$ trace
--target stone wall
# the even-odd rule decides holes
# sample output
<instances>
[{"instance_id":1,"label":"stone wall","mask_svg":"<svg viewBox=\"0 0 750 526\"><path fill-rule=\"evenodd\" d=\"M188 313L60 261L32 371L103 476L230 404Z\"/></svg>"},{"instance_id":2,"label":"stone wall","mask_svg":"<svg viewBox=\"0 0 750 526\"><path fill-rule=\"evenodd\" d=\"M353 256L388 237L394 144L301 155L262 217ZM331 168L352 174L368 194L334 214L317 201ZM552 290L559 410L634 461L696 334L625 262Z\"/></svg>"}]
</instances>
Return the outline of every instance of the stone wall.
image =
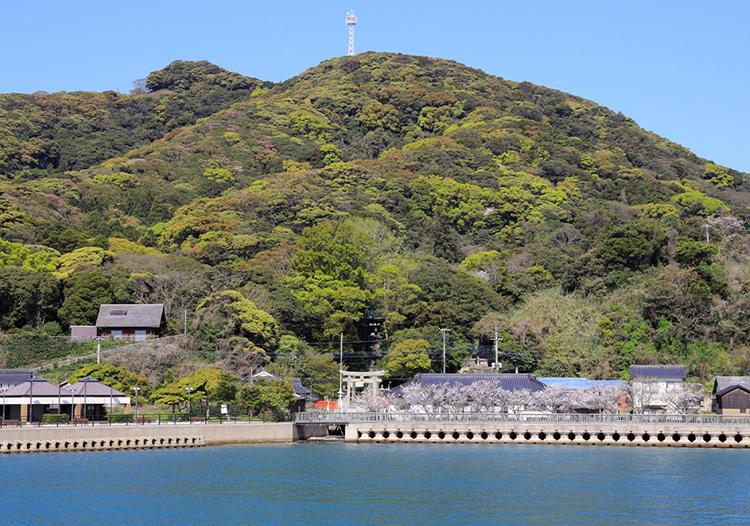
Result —
<instances>
[{"instance_id":1,"label":"stone wall","mask_svg":"<svg viewBox=\"0 0 750 526\"><path fill-rule=\"evenodd\" d=\"M292 423L262 423L204 424L200 423L160 424L149 423L141 425L114 425L41 427L29 426L0 428L0 453L19 452L66 451L175 447L191 447L207 445L265 443L287 443L328 431L324 426L310 426L300 434Z\"/></svg>"},{"instance_id":2,"label":"stone wall","mask_svg":"<svg viewBox=\"0 0 750 526\"><path fill-rule=\"evenodd\" d=\"M488 423L377 423L347 424L345 438L347 442L368 443L420 443L533 444L588 445L652 446L669 447L721 447L750 448L750 427L734 425L663 425L609 424L602 423L592 424Z\"/></svg>"}]
</instances>

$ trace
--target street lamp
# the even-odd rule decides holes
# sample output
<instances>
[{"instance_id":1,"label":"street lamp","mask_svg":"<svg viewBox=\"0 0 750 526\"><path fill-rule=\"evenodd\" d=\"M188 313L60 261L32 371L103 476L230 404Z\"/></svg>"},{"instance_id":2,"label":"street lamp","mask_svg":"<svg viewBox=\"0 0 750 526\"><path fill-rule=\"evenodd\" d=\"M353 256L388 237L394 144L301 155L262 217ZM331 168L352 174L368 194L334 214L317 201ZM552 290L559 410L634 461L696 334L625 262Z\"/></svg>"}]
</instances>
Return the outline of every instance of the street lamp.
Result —
<instances>
[{"instance_id":1,"label":"street lamp","mask_svg":"<svg viewBox=\"0 0 750 526\"><path fill-rule=\"evenodd\" d=\"M136 399L136 410L135 414L136 424L138 423L138 410L139 396L139 392L141 388L137 386L132 388L132 389L135 393Z\"/></svg>"},{"instance_id":2,"label":"street lamp","mask_svg":"<svg viewBox=\"0 0 750 526\"><path fill-rule=\"evenodd\" d=\"M193 387L185 387L186 393L187 391L188 403L188 417L192 416L191 415L191 396L192 392L196 389Z\"/></svg>"},{"instance_id":3,"label":"street lamp","mask_svg":"<svg viewBox=\"0 0 750 526\"><path fill-rule=\"evenodd\" d=\"M100 364L101 358L101 342L104 338L101 336L96 336L95 339L97 343L97 364Z\"/></svg>"},{"instance_id":4,"label":"street lamp","mask_svg":"<svg viewBox=\"0 0 750 526\"><path fill-rule=\"evenodd\" d=\"M445 374L446 370L446 333L451 331L447 328L441 328L440 330L443 334L443 356L442 373Z\"/></svg>"}]
</instances>

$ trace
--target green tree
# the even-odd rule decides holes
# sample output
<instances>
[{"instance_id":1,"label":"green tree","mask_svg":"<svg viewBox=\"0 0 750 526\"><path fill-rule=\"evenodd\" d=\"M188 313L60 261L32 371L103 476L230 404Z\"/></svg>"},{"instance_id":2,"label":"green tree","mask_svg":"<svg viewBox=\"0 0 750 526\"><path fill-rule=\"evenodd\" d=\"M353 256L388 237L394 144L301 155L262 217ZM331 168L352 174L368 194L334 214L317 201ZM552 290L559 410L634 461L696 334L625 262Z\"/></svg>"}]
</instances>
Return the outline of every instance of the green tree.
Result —
<instances>
[{"instance_id":1,"label":"green tree","mask_svg":"<svg viewBox=\"0 0 750 526\"><path fill-rule=\"evenodd\" d=\"M60 320L69 326L74 325L93 325L101 305L113 303L115 298L109 281L100 270L76 272L65 280L64 291L64 301L58 312Z\"/></svg>"},{"instance_id":2,"label":"green tree","mask_svg":"<svg viewBox=\"0 0 750 526\"><path fill-rule=\"evenodd\" d=\"M193 329L199 341L221 351L236 350L255 352L262 352L274 343L277 335L278 327L273 317L265 311L257 308L255 304L236 291L227 290L215 293L200 302L196 309L193 325Z\"/></svg>"},{"instance_id":3,"label":"green tree","mask_svg":"<svg viewBox=\"0 0 750 526\"><path fill-rule=\"evenodd\" d=\"M237 402L243 410L256 414L265 414L270 413L274 419L279 420L288 417L295 401L294 390L291 381L274 379L265 379L254 382L252 385L243 385L239 390L237 396Z\"/></svg>"},{"instance_id":4,"label":"green tree","mask_svg":"<svg viewBox=\"0 0 750 526\"><path fill-rule=\"evenodd\" d=\"M62 298L61 293L61 286L59 280L51 275L18 268L0 268L0 330L8 330L14 328L21 328L27 325L37 327L45 323L57 320L57 312Z\"/></svg>"},{"instance_id":5,"label":"green tree","mask_svg":"<svg viewBox=\"0 0 750 526\"><path fill-rule=\"evenodd\" d=\"M429 372L431 369L432 364L427 352L429 349L429 343L423 339L406 339L396 344L393 349L388 354L386 362L386 376L391 378L406 379L412 378L415 374Z\"/></svg>"}]
</instances>

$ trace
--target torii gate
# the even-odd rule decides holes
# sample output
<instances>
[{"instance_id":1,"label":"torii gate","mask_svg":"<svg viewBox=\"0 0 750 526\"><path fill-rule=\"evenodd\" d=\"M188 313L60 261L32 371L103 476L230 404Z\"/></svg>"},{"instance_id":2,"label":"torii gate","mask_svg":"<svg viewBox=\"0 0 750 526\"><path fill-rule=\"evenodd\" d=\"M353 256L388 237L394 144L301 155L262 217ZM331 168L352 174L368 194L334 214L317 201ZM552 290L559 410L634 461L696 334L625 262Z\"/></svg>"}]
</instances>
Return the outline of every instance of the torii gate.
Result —
<instances>
[{"instance_id":1,"label":"torii gate","mask_svg":"<svg viewBox=\"0 0 750 526\"><path fill-rule=\"evenodd\" d=\"M382 382L381 377L384 377L386 371L382 370L380 371L362 372L344 371L340 371L343 376L346 377L347 387L347 408L350 406L353 389L351 384L354 383L354 388L360 387L364 384L369 384L372 389L373 401L376 397Z\"/></svg>"}]
</instances>

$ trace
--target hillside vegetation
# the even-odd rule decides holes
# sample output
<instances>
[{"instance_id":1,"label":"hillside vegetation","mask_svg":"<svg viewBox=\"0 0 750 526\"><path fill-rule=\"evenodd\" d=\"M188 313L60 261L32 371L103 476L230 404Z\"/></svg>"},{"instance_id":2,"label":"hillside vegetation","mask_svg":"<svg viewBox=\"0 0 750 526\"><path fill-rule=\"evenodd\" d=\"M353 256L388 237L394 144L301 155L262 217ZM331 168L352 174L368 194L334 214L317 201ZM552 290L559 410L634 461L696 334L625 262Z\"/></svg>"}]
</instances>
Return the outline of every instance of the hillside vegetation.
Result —
<instances>
[{"instance_id":1,"label":"hillside vegetation","mask_svg":"<svg viewBox=\"0 0 750 526\"><path fill-rule=\"evenodd\" d=\"M225 71L205 62L177 62L148 76L145 86L128 95L113 93L0 94L0 330L15 342L19 335L64 334L70 325L93 324L100 303L164 302L172 332L181 332L184 312L188 313L192 355L231 367L264 362L284 373L303 374L316 355L336 348L343 332L351 367L386 366L395 380L442 367L442 328L449 328L449 370L456 370L470 352L489 356L496 327L504 368L555 376L623 377L632 363L685 363L693 377L750 373L748 227L749 175L708 161L593 102L537 85L503 80L451 61L393 54L369 53L329 60L283 83L272 84ZM371 337L370 321L381 322L377 339Z\"/></svg>"}]
</instances>

